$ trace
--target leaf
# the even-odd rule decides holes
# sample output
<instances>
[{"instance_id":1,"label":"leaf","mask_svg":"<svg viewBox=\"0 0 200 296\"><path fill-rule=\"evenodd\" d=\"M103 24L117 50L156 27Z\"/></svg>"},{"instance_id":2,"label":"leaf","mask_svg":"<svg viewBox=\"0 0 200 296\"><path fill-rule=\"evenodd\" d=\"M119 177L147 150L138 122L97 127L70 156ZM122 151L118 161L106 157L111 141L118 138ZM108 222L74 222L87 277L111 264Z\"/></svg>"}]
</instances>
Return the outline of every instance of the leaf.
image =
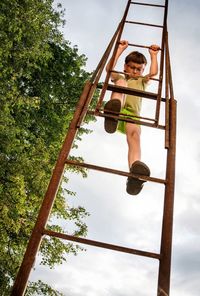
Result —
<instances>
[{"instance_id":1,"label":"leaf","mask_svg":"<svg viewBox=\"0 0 200 296\"><path fill-rule=\"evenodd\" d=\"M10 295L11 286L21 262L43 198L56 160L65 135L68 128L85 82L91 75L84 70L86 59L85 55L78 55L78 47L71 47L70 42L65 40L59 29L64 23L63 19L64 13L60 5L57 11L52 7L53 1L49 0L36 1L32 0L15 0L11 1L0 0L0 39L1 43L0 56L0 185L0 291L4 291L4 295ZM57 223L59 219L63 218L74 223L73 234L85 236L87 232L87 227L84 221L88 214L82 207L70 208L66 200L66 195L76 195L67 188L67 179L63 178L63 186L59 189L49 224L50 228L64 232L65 230ZM70 244L66 244L54 238L46 238L43 242L41 250L43 264L46 264L53 268L57 264L61 264L69 252L76 254L82 248ZM30 283L27 296L34 291L38 295L61 295L40 281L36 283ZM74 143L76 147L84 134L92 132L85 128L81 128ZM77 173L81 173L83 177L87 177L87 171L82 168L71 168ZM95 119L91 116L86 116L85 123ZM81 157L76 160L82 161Z\"/></svg>"}]
</instances>

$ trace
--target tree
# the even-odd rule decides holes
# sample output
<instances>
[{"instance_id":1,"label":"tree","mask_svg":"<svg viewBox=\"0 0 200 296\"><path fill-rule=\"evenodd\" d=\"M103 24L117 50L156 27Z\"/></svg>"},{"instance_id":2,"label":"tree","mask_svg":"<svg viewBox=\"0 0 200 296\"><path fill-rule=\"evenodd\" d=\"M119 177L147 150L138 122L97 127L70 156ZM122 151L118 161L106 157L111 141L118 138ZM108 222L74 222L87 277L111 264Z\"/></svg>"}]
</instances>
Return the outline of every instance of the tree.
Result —
<instances>
[{"instance_id":1,"label":"tree","mask_svg":"<svg viewBox=\"0 0 200 296\"><path fill-rule=\"evenodd\" d=\"M20 264L43 197L50 179L51 172L70 122L85 81L90 75L83 70L86 59L84 55L79 55L76 47L70 47L70 43L65 41L58 27L63 24L63 10L55 11L52 7L52 0L15 0L11 1L1 0L0 7L1 14L0 19L0 38L1 44L0 57L0 184L0 290L9 296L12 283ZM84 222L84 217L88 214L83 207L71 208L65 203L64 190L61 186L51 215L55 217L74 220L76 228L73 232L77 235L86 235L87 227ZM45 238L40 250L43 256L42 263L51 267L66 260L65 254L69 252L77 253L79 247L72 244L64 244L56 238ZM58 294L48 294L51 288L39 281L36 285L31 283L28 296L33 291L43 291L43 295L60 295ZM54 230L62 232L63 230L59 225L51 223L49 227ZM81 140L81 135L90 131L81 127L77 140ZM85 178L85 171L76 169L76 173L81 172ZM67 194L74 195L69 190L65 189ZM86 119L92 120L92 117Z\"/></svg>"}]
</instances>

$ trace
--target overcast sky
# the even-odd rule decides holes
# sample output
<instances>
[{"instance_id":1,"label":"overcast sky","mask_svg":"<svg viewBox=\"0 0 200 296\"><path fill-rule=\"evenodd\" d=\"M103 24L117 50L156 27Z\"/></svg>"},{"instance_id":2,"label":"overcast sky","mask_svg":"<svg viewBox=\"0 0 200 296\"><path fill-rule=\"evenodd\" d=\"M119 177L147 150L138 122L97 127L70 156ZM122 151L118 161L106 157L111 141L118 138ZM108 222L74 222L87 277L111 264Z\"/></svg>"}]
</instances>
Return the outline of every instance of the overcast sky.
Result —
<instances>
[{"instance_id":1,"label":"overcast sky","mask_svg":"<svg viewBox=\"0 0 200 296\"><path fill-rule=\"evenodd\" d=\"M169 15L168 20L169 40L175 96L178 102L177 150L176 167L176 183L174 217L173 251L171 279L171 296L200 296L200 239L199 235L200 215L200 184L199 180L200 166L200 101L197 93L200 61L199 56L200 49L199 22L200 1L185 0L179 1L169 0ZM94 171L90 171L86 180L76 175L70 175L69 189L77 192L77 197L73 199L68 198L70 204L84 206L90 215L86 220L88 227L88 238L152 252L159 252L160 244L162 211L164 190L163 185L148 182L139 196L133 198L127 194L125 188L126 178ZM81 253L75 257L70 255L67 263L52 270L37 266L31 277L35 280L40 279L46 281L66 295L75 296L156 296L158 263L156 260L86 246L87 251ZM81 0L65 1L60 1L65 9L66 24L64 30L65 38L70 41L72 46L77 45L80 54L85 54L88 58L86 70L91 71L95 69L123 14L127 0ZM84 137L77 152L72 150L72 154L84 157L85 162L127 171L127 147L125 137L119 134L108 135L104 132L102 119L98 119L96 123L89 125L95 132ZM165 171L166 155L163 132L143 126L142 131L142 158L150 167L152 177L164 178ZM156 43L160 45L160 29L155 29L133 26L125 30L123 38L132 43L148 45ZM135 9L129 16L131 20L146 21L150 23L161 24L162 15L161 10L143 7ZM144 101L142 112L144 116L152 114L154 105ZM163 0L140 1L163 4ZM144 49L143 53L148 57L148 51ZM152 89L157 88L154 82ZM120 60L118 68L123 64ZM67 230L68 222L64 223Z\"/></svg>"}]
</instances>

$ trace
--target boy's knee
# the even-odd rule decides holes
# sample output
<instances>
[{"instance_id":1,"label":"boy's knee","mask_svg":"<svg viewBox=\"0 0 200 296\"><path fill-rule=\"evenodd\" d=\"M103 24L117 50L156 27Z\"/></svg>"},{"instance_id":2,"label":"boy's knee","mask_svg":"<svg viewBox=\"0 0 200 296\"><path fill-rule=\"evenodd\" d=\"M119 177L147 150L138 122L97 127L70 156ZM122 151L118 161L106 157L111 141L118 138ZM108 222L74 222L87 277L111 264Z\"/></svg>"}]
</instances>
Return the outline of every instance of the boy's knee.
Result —
<instances>
[{"instance_id":1,"label":"boy's knee","mask_svg":"<svg viewBox=\"0 0 200 296\"><path fill-rule=\"evenodd\" d=\"M127 133L127 138L130 139L135 138L139 138L140 137L140 133L136 131L132 131L132 132Z\"/></svg>"},{"instance_id":2,"label":"boy's knee","mask_svg":"<svg viewBox=\"0 0 200 296\"><path fill-rule=\"evenodd\" d=\"M141 132L139 128L135 127L133 128L131 128L127 130L126 131L127 142L137 141L141 140L140 139Z\"/></svg>"},{"instance_id":3,"label":"boy's knee","mask_svg":"<svg viewBox=\"0 0 200 296\"><path fill-rule=\"evenodd\" d=\"M122 79L118 79L120 80L117 80L115 84L118 86L127 87L127 83L126 80Z\"/></svg>"},{"instance_id":4,"label":"boy's knee","mask_svg":"<svg viewBox=\"0 0 200 296\"><path fill-rule=\"evenodd\" d=\"M140 126L136 125L137 124L127 123L126 126L126 132L127 136L129 135L131 136L136 135L140 136L141 132L141 130Z\"/></svg>"}]
</instances>

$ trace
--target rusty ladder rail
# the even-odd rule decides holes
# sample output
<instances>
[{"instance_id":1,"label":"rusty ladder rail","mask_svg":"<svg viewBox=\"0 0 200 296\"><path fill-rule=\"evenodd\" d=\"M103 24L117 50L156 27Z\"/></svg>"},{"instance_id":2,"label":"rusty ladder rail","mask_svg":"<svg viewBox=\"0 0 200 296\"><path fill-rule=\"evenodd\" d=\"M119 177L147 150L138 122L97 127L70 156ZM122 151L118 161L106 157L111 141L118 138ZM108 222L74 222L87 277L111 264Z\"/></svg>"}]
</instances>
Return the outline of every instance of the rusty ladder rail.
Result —
<instances>
[{"instance_id":1,"label":"rusty ladder rail","mask_svg":"<svg viewBox=\"0 0 200 296\"><path fill-rule=\"evenodd\" d=\"M168 0L165 0L165 5L161 5L137 2L128 0L126 8L122 19L94 73L90 81L87 81L77 106L67 134L55 166L53 172L47 191L45 195L34 227L20 268L16 277L11 294L13 296L22 296L25 292L29 276L42 240L42 236L46 235L94 246L137 255L149 257L159 260L159 266L157 296L169 296L170 290L170 280L171 258L173 219L174 186L175 180L176 124L176 101L174 98L167 33L167 20ZM71 161L68 157L78 130L84 119L87 114L103 117L109 116L115 118L116 114L104 115L101 108L106 90L114 91L113 90L127 94L134 94L149 99L156 100L156 110L154 119L140 117L140 124L164 130L165 134L165 149L167 149L167 154L166 175L165 180L152 177L147 177L136 175L133 177L161 184L165 186L161 241L160 250L160 254L153 253L109 244L78 237L70 236L66 234L50 231L45 228L54 203L57 191L60 185L61 179L66 165L80 166L108 173L117 174L123 176L130 176L130 173L111 169L89 164ZM159 79L154 79L159 82L157 94L130 89L117 87L109 84L110 75L113 70L112 65L106 76L103 86L99 86L99 80L112 49L114 48L112 56L113 62L117 49L117 47L122 35L125 24L148 26L154 26L162 29L162 41ZM127 18L128 12L131 5L145 5L164 9L164 19L162 25L157 25L128 21ZM96 88L102 88L101 93L95 110L88 110ZM165 103L165 126L159 124L160 106L161 102ZM161 97L163 78L163 73L165 63L165 98ZM132 44L129 45L132 46L148 48L148 46ZM133 122L135 121L124 117L123 121Z\"/></svg>"}]
</instances>

